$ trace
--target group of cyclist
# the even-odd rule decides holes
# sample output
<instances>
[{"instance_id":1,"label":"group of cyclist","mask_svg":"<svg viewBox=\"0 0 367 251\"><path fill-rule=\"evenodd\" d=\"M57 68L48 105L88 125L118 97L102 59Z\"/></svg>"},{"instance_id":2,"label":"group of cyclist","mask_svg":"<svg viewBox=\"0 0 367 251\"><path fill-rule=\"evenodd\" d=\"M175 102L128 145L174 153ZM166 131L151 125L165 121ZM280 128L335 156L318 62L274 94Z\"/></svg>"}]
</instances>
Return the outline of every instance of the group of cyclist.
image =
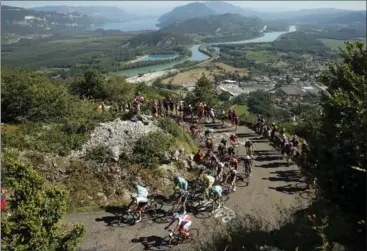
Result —
<instances>
[{"instance_id":1,"label":"group of cyclist","mask_svg":"<svg viewBox=\"0 0 367 251\"><path fill-rule=\"evenodd\" d=\"M238 139L235 134L229 136L229 145L224 137L218 146L217 157L214 153L213 130L207 128L202 136L205 140L205 144L207 148L207 152L205 155L200 148L193 158L193 159L198 165L199 172L198 175L198 179L202 181L203 186L203 200L213 200L219 208L223 206L221 201L223 190L221 185L224 181L228 181L233 192L236 191L236 183L239 165L239 161L243 159L245 167L250 169L249 175L251 175L252 157L252 149L253 143L248 140L245 142L246 152L245 157L239 159L236 155L236 148L238 143ZM190 226L192 222L190 217L186 211L186 203L189 193L189 182L183 177L179 176L175 176L174 181L174 193L178 193L183 207L183 213L179 214L177 213L173 214L173 221L168 225L171 226L177 220L177 225L174 231L178 231L182 234L187 234ZM139 214L139 219L135 222L141 222L142 212L147 206L149 202L148 197L148 190L137 183L134 183L137 191L132 197L133 199L128 208L135 204L137 205L137 210ZM196 122L189 128L193 136L198 133L199 128ZM213 172L211 173L206 173L207 167L205 167L210 165Z\"/></svg>"}]
</instances>

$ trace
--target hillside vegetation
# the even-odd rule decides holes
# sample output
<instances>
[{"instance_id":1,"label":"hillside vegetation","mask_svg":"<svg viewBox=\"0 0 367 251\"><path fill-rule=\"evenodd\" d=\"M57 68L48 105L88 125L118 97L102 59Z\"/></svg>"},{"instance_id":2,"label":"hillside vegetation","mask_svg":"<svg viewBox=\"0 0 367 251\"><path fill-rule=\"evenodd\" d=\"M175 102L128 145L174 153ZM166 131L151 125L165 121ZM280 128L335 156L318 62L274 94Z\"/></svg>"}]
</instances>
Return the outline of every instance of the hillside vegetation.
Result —
<instances>
[{"instance_id":1,"label":"hillside vegetation","mask_svg":"<svg viewBox=\"0 0 367 251\"><path fill-rule=\"evenodd\" d=\"M219 39L222 37L230 36L229 39L234 36L241 36L245 38L250 38L255 37L260 35L260 30L264 27L263 23L260 19L256 18L247 18L242 16L238 14L224 14L222 15L216 15L189 19L179 22L173 24L163 29L165 30L182 34L191 34L208 35L212 35Z\"/></svg>"},{"instance_id":2,"label":"hillside vegetation","mask_svg":"<svg viewBox=\"0 0 367 251\"><path fill-rule=\"evenodd\" d=\"M158 19L159 22L160 23L156 25L162 28L170 25L177 22L188 19L198 17L202 17L216 14L213 10L209 9L204 3L194 2L196 3L190 3L186 5L174 8L173 10L163 15Z\"/></svg>"}]
</instances>

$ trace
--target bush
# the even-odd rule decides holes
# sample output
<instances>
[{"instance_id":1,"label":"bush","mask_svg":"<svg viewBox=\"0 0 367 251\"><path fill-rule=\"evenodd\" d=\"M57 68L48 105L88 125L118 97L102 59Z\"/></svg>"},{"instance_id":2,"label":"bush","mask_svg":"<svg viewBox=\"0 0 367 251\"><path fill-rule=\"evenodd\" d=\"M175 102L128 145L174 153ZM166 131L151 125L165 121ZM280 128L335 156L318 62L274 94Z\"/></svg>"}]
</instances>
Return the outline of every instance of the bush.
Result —
<instances>
[{"instance_id":1,"label":"bush","mask_svg":"<svg viewBox=\"0 0 367 251\"><path fill-rule=\"evenodd\" d=\"M165 152L169 150L174 143L174 139L171 135L161 132L154 132L140 138L136 143L133 149L133 156L132 161L137 164L140 164L145 167L149 168L153 168L157 167L162 159L164 158Z\"/></svg>"},{"instance_id":2,"label":"bush","mask_svg":"<svg viewBox=\"0 0 367 251\"><path fill-rule=\"evenodd\" d=\"M8 210L10 214L5 213L1 213L2 247L5 250L38 250L43 251L70 250L74 250L85 234L87 229L81 224L75 224L70 232L66 232L61 229L60 221L66 212L66 202L67 195L66 191L54 188L48 189L44 187L44 179L29 165L18 162L6 155L2 162L2 166L6 171L7 174L3 183L11 192L11 198L8 202Z\"/></svg>"},{"instance_id":3,"label":"bush","mask_svg":"<svg viewBox=\"0 0 367 251\"><path fill-rule=\"evenodd\" d=\"M112 155L112 151L107 147L103 145L99 145L95 147L87 150L86 155L86 160L93 160L99 163L105 163L109 161L111 159Z\"/></svg>"},{"instance_id":4,"label":"bush","mask_svg":"<svg viewBox=\"0 0 367 251\"><path fill-rule=\"evenodd\" d=\"M182 143L186 145L190 150L194 150L196 147L195 143L193 141L191 136L180 126L173 120L170 118L163 117L165 118L160 118L158 126L163 130L167 132L173 136L178 142L175 143Z\"/></svg>"}]
</instances>

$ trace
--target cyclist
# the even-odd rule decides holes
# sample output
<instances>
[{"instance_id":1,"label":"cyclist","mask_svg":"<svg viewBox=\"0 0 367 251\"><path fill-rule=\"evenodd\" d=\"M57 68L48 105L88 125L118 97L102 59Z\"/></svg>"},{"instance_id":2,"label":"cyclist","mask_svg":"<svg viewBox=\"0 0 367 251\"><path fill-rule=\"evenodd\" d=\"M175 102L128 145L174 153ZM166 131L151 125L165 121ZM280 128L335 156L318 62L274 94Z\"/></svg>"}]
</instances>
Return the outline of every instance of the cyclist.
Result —
<instances>
[{"instance_id":1,"label":"cyclist","mask_svg":"<svg viewBox=\"0 0 367 251\"><path fill-rule=\"evenodd\" d=\"M192 136L195 136L199 128L198 127L197 123L194 123L194 124L190 126L190 129Z\"/></svg>"},{"instance_id":2,"label":"cyclist","mask_svg":"<svg viewBox=\"0 0 367 251\"><path fill-rule=\"evenodd\" d=\"M253 146L253 142L248 139L247 139L245 143L246 150L246 154L252 156Z\"/></svg>"},{"instance_id":3,"label":"cyclist","mask_svg":"<svg viewBox=\"0 0 367 251\"><path fill-rule=\"evenodd\" d=\"M250 177L251 177L252 173L251 175L252 171L252 160L251 156L247 155L243 158L244 162L245 170L247 171Z\"/></svg>"},{"instance_id":4,"label":"cyclist","mask_svg":"<svg viewBox=\"0 0 367 251\"><path fill-rule=\"evenodd\" d=\"M194 156L193 159L196 163L201 163L205 156L202 152L200 148Z\"/></svg>"},{"instance_id":5,"label":"cyclist","mask_svg":"<svg viewBox=\"0 0 367 251\"><path fill-rule=\"evenodd\" d=\"M206 146L208 149L212 149L213 151L213 140L211 138L207 138L205 141Z\"/></svg>"},{"instance_id":6,"label":"cyclist","mask_svg":"<svg viewBox=\"0 0 367 251\"><path fill-rule=\"evenodd\" d=\"M209 192L213 185L215 181L215 178L213 176L206 174L204 174L204 179L207 185L207 186L205 190L204 198L207 197L209 197Z\"/></svg>"},{"instance_id":7,"label":"cyclist","mask_svg":"<svg viewBox=\"0 0 367 251\"><path fill-rule=\"evenodd\" d=\"M224 156L225 154L227 143L227 139L226 141L223 137L218 147L218 152L220 156Z\"/></svg>"},{"instance_id":8,"label":"cyclist","mask_svg":"<svg viewBox=\"0 0 367 251\"><path fill-rule=\"evenodd\" d=\"M213 136L213 130L211 128L207 128L204 133L205 137L208 138L212 138Z\"/></svg>"},{"instance_id":9,"label":"cyclist","mask_svg":"<svg viewBox=\"0 0 367 251\"><path fill-rule=\"evenodd\" d=\"M230 136L229 141L230 139L230 144L235 145L237 142L237 136L233 134L231 135Z\"/></svg>"},{"instance_id":10,"label":"cyclist","mask_svg":"<svg viewBox=\"0 0 367 251\"><path fill-rule=\"evenodd\" d=\"M189 228L192 223L190 216L188 215L184 212L183 214L175 213L173 215L173 221L164 229L168 229L176 220L177 222L177 224L174 230L172 231L174 232L178 231L181 235L185 237L185 238L188 237L189 232Z\"/></svg>"},{"instance_id":11,"label":"cyclist","mask_svg":"<svg viewBox=\"0 0 367 251\"><path fill-rule=\"evenodd\" d=\"M139 215L139 219L135 222L140 222L142 218L142 210L145 209L148 203L148 190L145 188L141 186L136 182L135 181L135 186L137 190L137 193L132 194L132 200L129 205L128 207L129 212L131 209L130 209L133 204L136 204L137 206L137 211Z\"/></svg>"},{"instance_id":12,"label":"cyclist","mask_svg":"<svg viewBox=\"0 0 367 251\"><path fill-rule=\"evenodd\" d=\"M236 169L230 167L229 173L228 173L230 181L233 191L236 191L235 183L237 178L237 173L238 173Z\"/></svg>"},{"instance_id":13,"label":"cyclist","mask_svg":"<svg viewBox=\"0 0 367 251\"><path fill-rule=\"evenodd\" d=\"M204 159L209 160L213 157L214 153L212 149L209 148L205 156L204 155Z\"/></svg>"},{"instance_id":14,"label":"cyclist","mask_svg":"<svg viewBox=\"0 0 367 251\"><path fill-rule=\"evenodd\" d=\"M224 169L225 165L223 162L218 162L217 165L217 173L216 178L220 181L222 180L223 176Z\"/></svg>"},{"instance_id":15,"label":"cyclist","mask_svg":"<svg viewBox=\"0 0 367 251\"><path fill-rule=\"evenodd\" d=\"M234 170L237 170L238 166L238 160L234 154L231 156L230 162L230 166L236 169Z\"/></svg>"},{"instance_id":16,"label":"cyclist","mask_svg":"<svg viewBox=\"0 0 367 251\"><path fill-rule=\"evenodd\" d=\"M174 182L176 186L175 186L174 190L179 189L179 191L181 192L182 206L183 204L184 214L186 211L186 201L188 197L188 182L183 177L177 176L176 177Z\"/></svg>"},{"instance_id":17,"label":"cyclist","mask_svg":"<svg viewBox=\"0 0 367 251\"><path fill-rule=\"evenodd\" d=\"M218 205L218 207L222 207L221 201L222 193L222 187L220 185L216 185L211 188L211 193L213 194L214 200Z\"/></svg>"}]
</instances>

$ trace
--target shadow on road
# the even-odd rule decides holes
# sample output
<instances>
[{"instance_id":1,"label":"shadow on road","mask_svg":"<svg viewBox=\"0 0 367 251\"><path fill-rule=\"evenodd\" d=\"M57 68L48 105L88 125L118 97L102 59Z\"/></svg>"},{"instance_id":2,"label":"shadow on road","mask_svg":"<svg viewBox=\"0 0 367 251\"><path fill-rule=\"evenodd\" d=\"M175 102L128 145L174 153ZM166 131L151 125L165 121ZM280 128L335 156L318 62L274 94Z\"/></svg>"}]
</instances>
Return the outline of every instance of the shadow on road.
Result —
<instances>
[{"instance_id":1,"label":"shadow on road","mask_svg":"<svg viewBox=\"0 0 367 251\"><path fill-rule=\"evenodd\" d=\"M277 181L294 182L299 182L301 178L299 171L291 170L289 171L279 171L271 172L271 174L275 174L278 176L276 177L262 178L272 181Z\"/></svg>"},{"instance_id":2,"label":"shadow on road","mask_svg":"<svg viewBox=\"0 0 367 251\"><path fill-rule=\"evenodd\" d=\"M286 186L272 187L268 187L271 189L287 194L291 195L297 192L301 192L306 190L306 188L299 188L295 186L289 185L284 185Z\"/></svg>"},{"instance_id":3,"label":"shadow on road","mask_svg":"<svg viewBox=\"0 0 367 251\"><path fill-rule=\"evenodd\" d=\"M280 153L276 150L254 150L254 154L262 156L260 155L276 155Z\"/></svg>"},{"instance_id":4,"label":"shadow on road","mask_svg":"<svg viewBox=\"0 0 367 251\"><path fill-rule=\"evenodd\" d=\"M152 235L152 236L136 238L131 240L131 242L136 243L141 243L145 251L146 250L162 250L157 248L162 247L164 239L161 237Z\"/></svg>"},{"instance_id":5,"label":"shadow on road","mask_svg":"<svg viewBox=\"0 0 367 251\"><path fill-rule=\"evenodd\" d=\"M271 155L267 156L260 156L254 159L257 161L269 161L280 160L283 158L279 155L275 156L270 156Z\"/></svg>"},{"instance_id":6,"label":"shadow on road","mask_svg":"<svg viewBox=\"0 0 367 251\"><path fill-rule=\"evenodd\" d=\"M269 163L260 165L256 165L256 167L267 168L272 168L283 167L287 166L287 162L271 162L273 163Z\"/></svg>"},{"instance_id":7,"label":"shadow on road","mask_svg":"<svg viewBox=\"0 0 367 251\"><path fill-rule=\"evenodd\" d=\"M236 136L239 138L243 138L256 137L256 135L252 133L236 133Z\"/></svg>"}]
</instances>

